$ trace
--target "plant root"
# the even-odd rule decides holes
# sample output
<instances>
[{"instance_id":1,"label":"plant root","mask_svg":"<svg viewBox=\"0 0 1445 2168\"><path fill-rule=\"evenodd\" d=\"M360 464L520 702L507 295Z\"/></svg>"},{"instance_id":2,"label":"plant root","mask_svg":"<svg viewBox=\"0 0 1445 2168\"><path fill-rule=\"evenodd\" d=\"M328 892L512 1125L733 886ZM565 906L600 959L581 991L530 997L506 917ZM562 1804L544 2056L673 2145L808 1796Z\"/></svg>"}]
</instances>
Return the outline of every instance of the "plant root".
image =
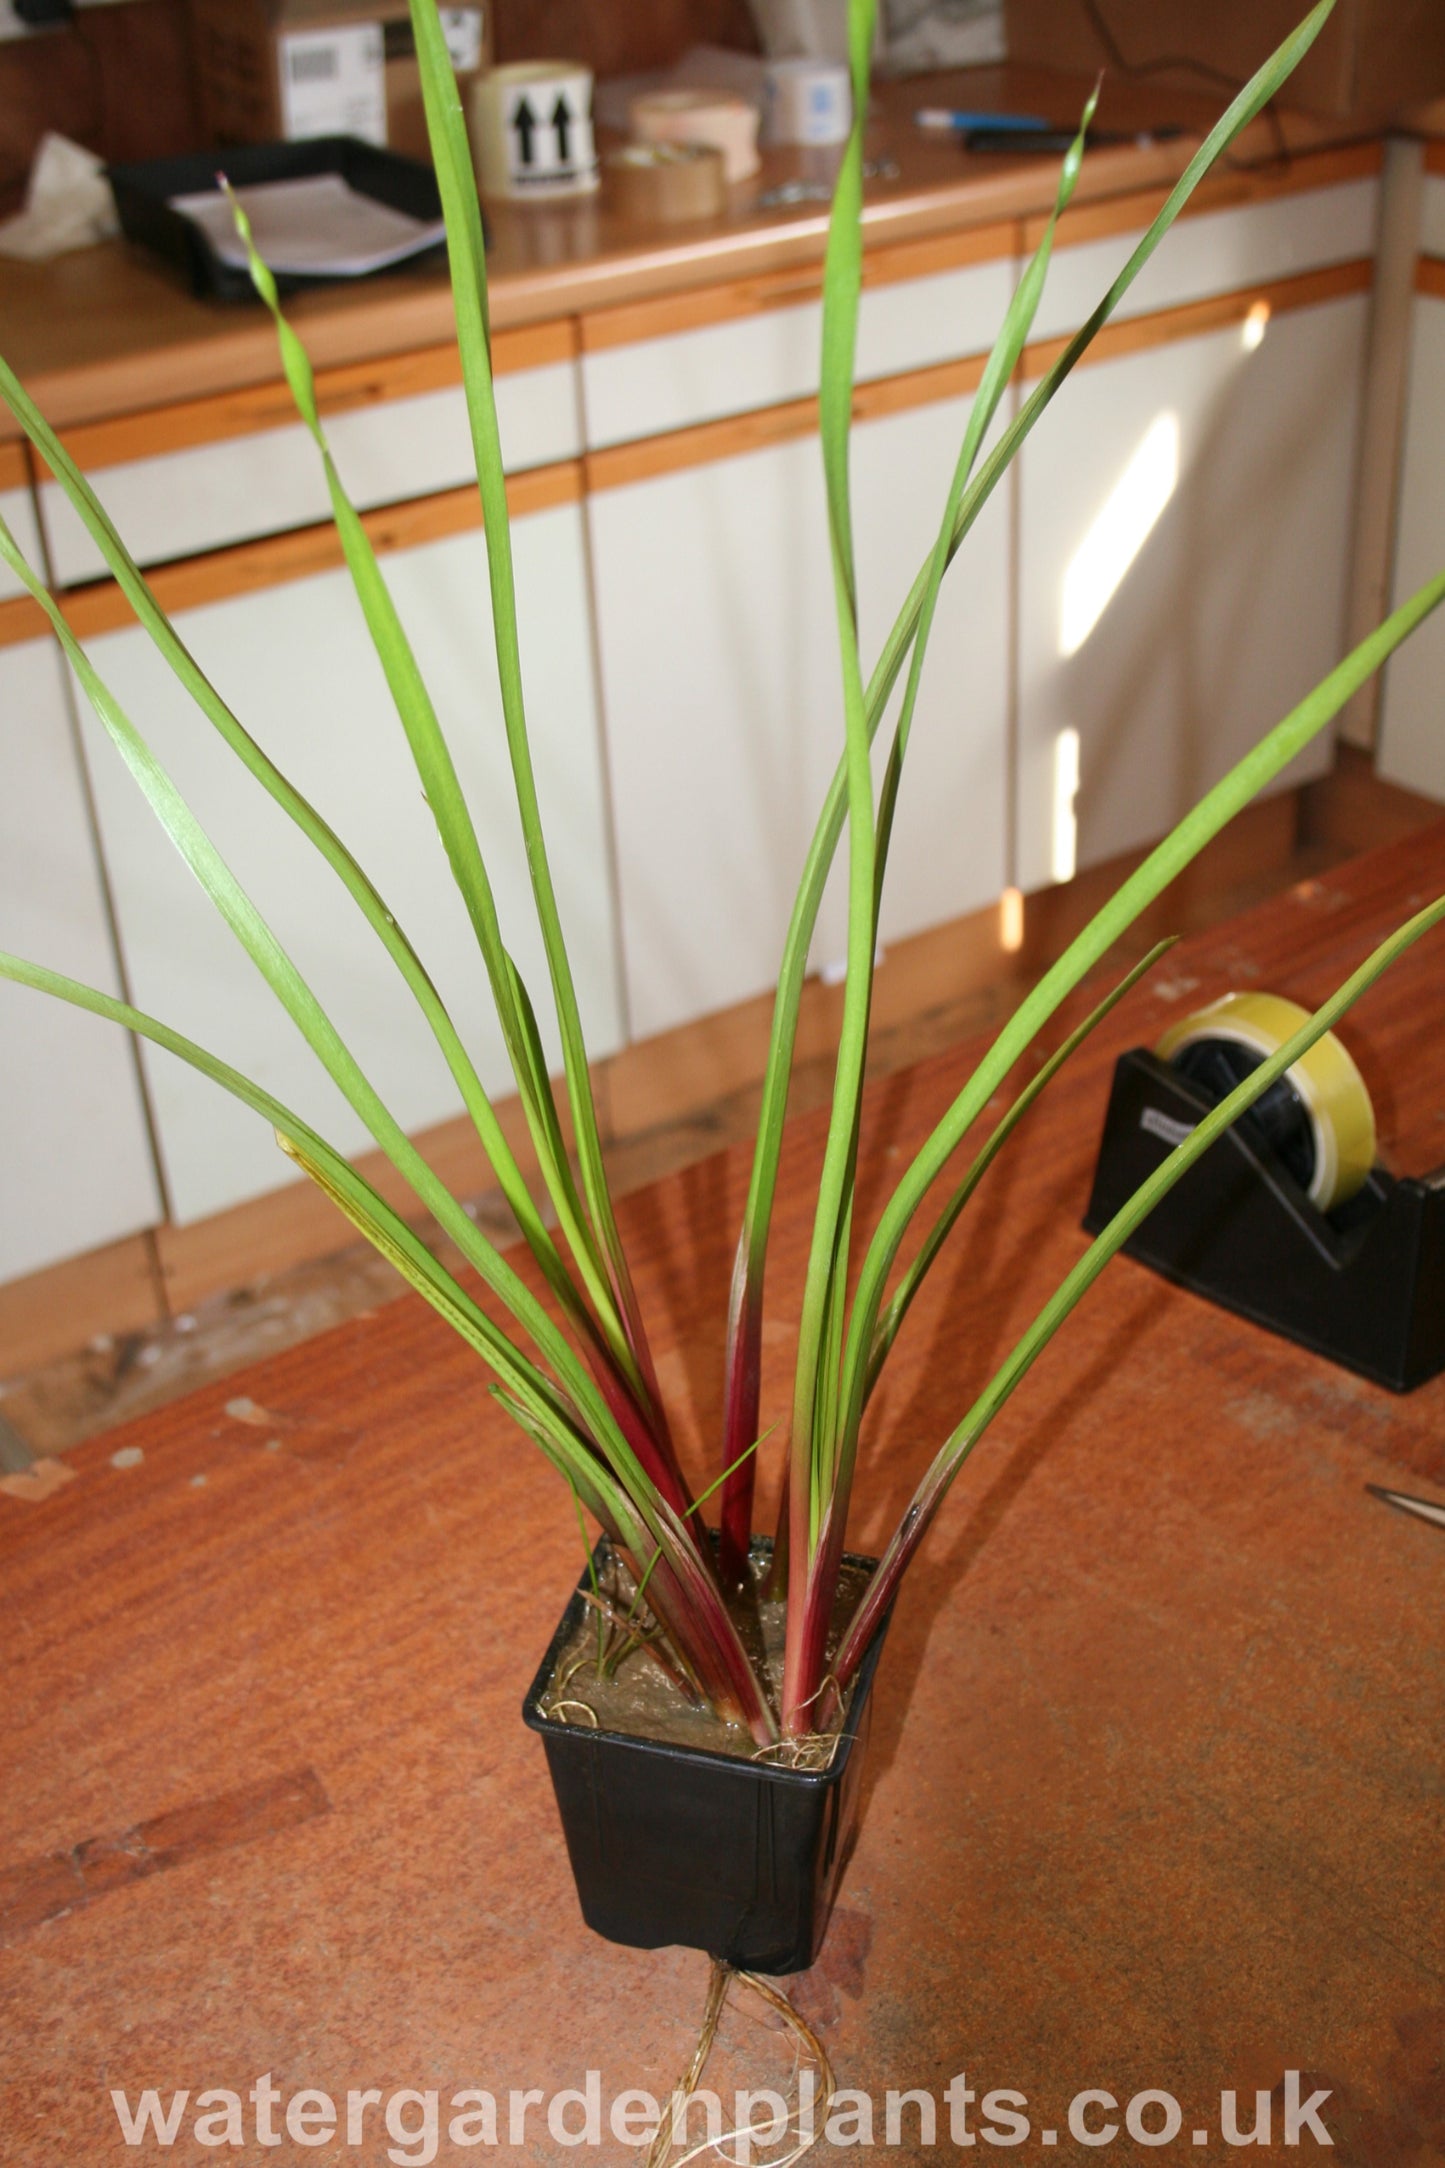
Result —
<instances>
[{"instance_id":1,"label":"plant root","mask_svg":"<svg viewBox=\"0 0 1445 2168\"><path fill-rule=\"evenodd\" d=\"M824 1677L813 1695L799 1705L805 1711L816 1707L817 1717L815 1732L830 1737L834 1729L841 1729L846 1708L844 1692L834 1672L830 1670Z\"/></svg>"},{"instance_id":2,"label":"plant root","mask_svg":"<svg viewBox=\"0 0 1445 2168\"><path fill-rule=\"evenodd\" d=\"M601 1729L600 1719L591 1704L580 1698L569 1696L567 1690L576 1674L586 1666L588 1660L585 1656L575 1658L553 1682L548 1698L543 1703L543 1715L569 1724L573 1719L562 1712L577 1711L590 1721L590 1728Z\"/></svg>"},{"instance_id":3,"label":"plant root","mask_svg":"<svg viewBox=\"0 0 1445 2168\"><path fill-rule=\"evenodd\" d=\"M579 1699L564 1697L548 1704L544 1712L548 1717L569 1725L573 1720L572 1716L563 1712L577 1711L590 1721L590 1726L584 1728L600 1729L600 1720L591 1705Z\"/></svg>"},{"instance_id":4,"label":"plant root","mask_svg":"<svg viewBox=\"0 0 1445 2168\"><path fill-rule=\"evenodd\" d=\"M709 1985L699 2037L688 2068L671 2094L644 2168L661 2168L671 2144L672 2133L679 2113L699 2084L712 2050L726 2000L733 1969L715 1958L710 1963Z\"/></svg>"},{"instance_id":5,"label":"plant root","mask_svg":"<svg viewBox=\"0 0 1445 2168\"><path fill-rule=\"evenodd\" d=\"M713 1958L699 2038L688 2068L668 2100L644 2168L682 2168L704 2158L741 2168L739 2157L722 2149L739 2138L749 2140L763 2134L760 2126L743 2125L704 2140L674 2160L669 2159L673 2136L689 2099L699 2086L714 2045L731 1983L735 1980L751 1990L778 2017L795 2038L799 2071L807 2059L817 2067L819 2086L806 2131L798 2110L797 2144L757 2168L792 2168L818 2141L836 2090L835 2076L826 2049L780 1989L758 1975L737 1970ZM770 2123L766 2135L774 2136Z\"/></svg>"},{"instance_id":6,"label":"plant root","mask_svg":"<svg viewBox=\"0 0 1445 2168\"><path fill-rule=\"evenodd\" d=\"M693 1683L668 1651L660 1623L653 1619L651 1625L644 1625L633 1615L624 1616L611 1601L592 1591L581 1590L582 1603L596 1612L609 1630L621 1636L621 1646L608 1645L599 1658L598 1676L606 1677L635 1649L647 1654L693 1708L701 1706L701 1697ZM634 1614L638 1602L634 1597Z\"/></svg>"},{"instance_id":7,"label":"plant root","mask_svg":"<svg viewBox=\"0 0 1445 2168\"><path fill-rule=\"evenodd\" d=\"M755 1762L790 1770L817 1773L829 1769L844 1734L819 1732L779 1740L756 1750L750 1758Z\"/></svg>"}]
</instances>

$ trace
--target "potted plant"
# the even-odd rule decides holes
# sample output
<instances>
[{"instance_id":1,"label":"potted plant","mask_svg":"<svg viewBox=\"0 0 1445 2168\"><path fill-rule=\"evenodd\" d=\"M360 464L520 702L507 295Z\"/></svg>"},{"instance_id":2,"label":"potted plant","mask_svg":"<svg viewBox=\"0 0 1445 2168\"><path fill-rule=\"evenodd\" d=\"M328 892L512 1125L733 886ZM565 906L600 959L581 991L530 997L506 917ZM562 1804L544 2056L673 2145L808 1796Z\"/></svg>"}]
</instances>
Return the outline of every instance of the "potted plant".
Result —
<instances>
[{"instance_id":1,"label":"potted plant","mask_svg":"<svg viewBox=\"0 0 1445 2168\"><path fill-rule=\"evenodd\" d=\"M0 391L99 544L129 604L205 719L321 854L384 948L445 1057L533 1264L520 1272L450 1194L393 1118L304 981L3 529L0 552L41 604L88 699L173 842L373 1137L460 1252L485 1294L436 1259L406 1220L315 1130L263 1088L155 1018L34 963L0 954L0 973L114 1020L188 1061L271 1123L281 1147L479 1355L497 1396L603 1534L528 1700L528 1719L544 1731L563 1810L585 1793L593 1832L572 1835L584 1905L605 1931L639 1942L690 1941L736 1964L791 1971L815 1956L848 1836L872 1665L903 1576L952 1481L997 1412L1123 1241L1215 1139L1329 1030L1391 961L1445 915L1445 899L1417 913L1196 1126L1099 1234L945 1440L879 1561L854 1560L845 1549L850 1494L869 1401L918 1290L992 1160L1050 1080L1159 953L1157 949L1113 988L1007 1107L930 1225L919 1221L930 1192L1043 1028L1151 900L1302 747L1445 595L1444 574L1397 611L1265 737L1148 857L1021 1002L866 1231L854 1220L860 1116L879 902L921 673L947 569L1021 444L1212 165L1280 87L1322 27L1333 0L1321 0L1210 130L1122 273L986 454L983 446L1026 342L1047 274L1056 224L1076 187L1093 100L1061 169L1053 213L1004 320L974 402L932 550L869 677L859 647L847 476L853 359L861 275L862 145L875 0L851 0L850 33L856 115L836 190L827 247L820 410L844 696L843 752L805 863L784 948L725 1349L725 1417L710 1479L681 1468L609 1193L586 1055L529 760L502 464L491 376L482 229L466 134L434 0L411 0L431 141L445 209L459 339L484 517L506 734L564 1057L560 1091L548 1075L533 1000L502 940L485 863L444 735L367 537L330 458L307 358L253 249L252 278L275 318L285 376L322 460L343 551L446 855L472 921L551 1214L540 1209L421 957L340 838L271 761L189 656L91 489L11 371L0 365ZM824 1161L816 1198L787 1435L784 1507L771 1549L753 1531L765 1269L805 963L828 869L846 831L849 905L847 976ZM626 1737L606 1711L639 1677L666 1700L683 1739ZM869 753L900 679L903 689L877 793ZM648 1843L624 1857L640 1816Z\"/></svg>"}]
</instances>

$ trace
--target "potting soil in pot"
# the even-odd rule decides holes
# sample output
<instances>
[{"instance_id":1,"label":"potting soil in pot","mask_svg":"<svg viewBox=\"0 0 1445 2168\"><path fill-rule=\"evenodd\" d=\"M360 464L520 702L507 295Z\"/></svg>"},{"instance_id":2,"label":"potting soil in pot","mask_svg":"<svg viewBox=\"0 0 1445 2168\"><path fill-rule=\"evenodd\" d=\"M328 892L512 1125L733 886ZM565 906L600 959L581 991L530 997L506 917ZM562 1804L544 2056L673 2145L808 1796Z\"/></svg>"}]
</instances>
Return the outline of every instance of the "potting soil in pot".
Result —
<instances>
[{"instance_id":1,"label":"potting soil in pot","mask_svg":"<svg viewBox=\"0 0 1445 2168\"><path fill-rule=\"evenodd\" d=\"M747 1730L723 1723L705 1707L691 1707L680 1687L646 1647L633 1643L615 1664L612 1659L628 1639L611 1620L590 1607L562 1652L544 1703L545 1714L603 1730L749 1759L759 1751ZM743 1643L768 1680L775 1707L780 1700L786 1627L786 1605L761 1596L769 1561L756 1556L752 1563L752 1589L741 1594L732 1611ZM843 1562L829 1643L834 1648L868 1581L867 1569ZM597 1592L615 1618L626 1619L633 1603L635 1581L623 1563L614 1559L605 1570ZM598 1671L599 1624L607 1653L602 1674ZM658 1653L670 1669L673 1663L665 1642L657 1643ZM655 1626L644 1600L640 1617L649 1630ZM845 1727L851 1688L847 1692L840 1730Z\"/></svg>"}]
</instances>

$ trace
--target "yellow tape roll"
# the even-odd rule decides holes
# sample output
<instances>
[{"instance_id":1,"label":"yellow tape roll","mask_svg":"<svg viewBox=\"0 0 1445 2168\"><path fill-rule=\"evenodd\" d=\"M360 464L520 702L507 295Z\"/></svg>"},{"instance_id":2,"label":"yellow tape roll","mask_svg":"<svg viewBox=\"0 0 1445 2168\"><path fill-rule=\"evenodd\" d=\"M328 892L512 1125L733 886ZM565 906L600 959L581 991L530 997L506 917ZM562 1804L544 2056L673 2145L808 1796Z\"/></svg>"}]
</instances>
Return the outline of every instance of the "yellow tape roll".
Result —
<instances>
[{"instance_id":1,"label":"yellow tape roll","mask_svg":"<svg viewBox=\"0 0 1445 2168\"><path fill-rule=\"evenodd\" d=\"M1314 1167L1308 1190L1310 1201L1324 1213L1344 1203L1362 1187L1374 1164L1376 1148L1375 1116L1365 1083L1347 1049L1328 1031L1286 1074L1307 1119L1314 1146ZM1266 993L1232 993L1169 1029L1155 1048L1159 1058L1175 1062L1187 1048L1211 1041L1240 1046L1262 1059L1274 1053L1308 1020L1308 1012L1293 1001Z\"/></svg>"}]
</instances>

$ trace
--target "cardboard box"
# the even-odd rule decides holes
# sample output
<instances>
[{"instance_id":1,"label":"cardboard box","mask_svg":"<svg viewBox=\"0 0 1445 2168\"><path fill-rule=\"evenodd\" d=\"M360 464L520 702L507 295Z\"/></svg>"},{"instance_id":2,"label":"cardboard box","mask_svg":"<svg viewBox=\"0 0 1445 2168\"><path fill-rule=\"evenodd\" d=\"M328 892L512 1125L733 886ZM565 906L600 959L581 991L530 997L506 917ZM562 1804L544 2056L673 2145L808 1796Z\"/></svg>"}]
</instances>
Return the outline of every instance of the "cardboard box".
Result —
<instances>
[{"instance_id":1,"label":"cardboard box","mask_svg":"<svg viewBox=\"0 0 1445 2168\"><path fill-rule=\"evenodd\" d=\"M406 0L191 0L192 31L202 120L215 145L295 140L346 133L406 155L426 157L427 141L418 68ZM453 60L463 85L490 63L492 0L469 0L441 11Z\"/></svg>"},{"instance_id":2,"label":"cardboard box","mask_svg":"<svg viewBox=\"0 0 1445 2168\"><path fill-rule=\"evenodd\" d=\"M1151 67L1145 82L1195 90L1224 89L1189 68L1152 72L1160 59L1192 61L1243 84L1307 12L1307 0L1097 0L1093 10L1082 0L1006 0L1009 55L1014 60L1089 72L1112 64L1093 17L1100 16L1130 68ZM1320 114L1379 121L1445 92L1445 4L1440 0L1341 0L1285 89L1281 102Z\"/></svg>"}]
</instances>

